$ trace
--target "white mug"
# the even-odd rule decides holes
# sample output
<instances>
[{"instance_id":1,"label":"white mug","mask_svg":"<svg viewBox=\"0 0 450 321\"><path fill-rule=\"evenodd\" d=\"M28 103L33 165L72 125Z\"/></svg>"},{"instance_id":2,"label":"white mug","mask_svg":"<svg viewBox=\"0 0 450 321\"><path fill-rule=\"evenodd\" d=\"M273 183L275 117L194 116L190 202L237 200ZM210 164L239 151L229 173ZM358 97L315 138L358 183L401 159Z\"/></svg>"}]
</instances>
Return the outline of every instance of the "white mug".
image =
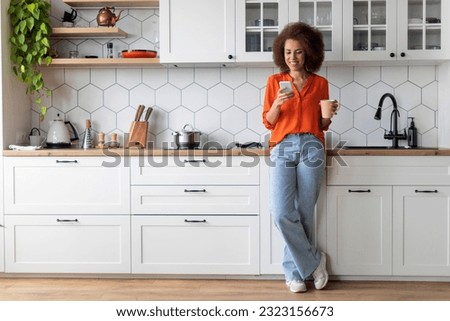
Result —
<instances>
[{"instance_id":1,"label":"white mug","mask_svg":"<svg viewBox=\"0 0 450 321\"><path fill-rule=\"evenodd\" d=\"M31 135L33 136L29 136L30 142L30 146L40 146L44 143L45 139L45 137L38 135Z\"/></svg>"}]
</instances>

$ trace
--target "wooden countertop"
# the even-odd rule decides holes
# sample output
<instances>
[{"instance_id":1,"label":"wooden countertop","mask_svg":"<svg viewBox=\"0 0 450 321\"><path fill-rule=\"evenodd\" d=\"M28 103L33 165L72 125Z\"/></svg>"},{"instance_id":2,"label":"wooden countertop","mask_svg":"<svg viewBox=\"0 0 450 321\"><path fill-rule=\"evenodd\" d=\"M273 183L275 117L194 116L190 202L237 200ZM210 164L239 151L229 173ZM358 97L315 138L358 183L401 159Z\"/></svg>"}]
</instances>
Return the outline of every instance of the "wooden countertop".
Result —
<instances>
[{"instance_id":1,"label":"wooden countertop","mask_svg":"<svg viewBox=\"0 0 450 321\"><path fill-rule=\"evenodd\" d=\"M70 148L66 149L44 149L27 151L29 150L3 150L3 156L8 157L77 157L110 156L265 156L269 155L269 149L262 148L248 148L244 149L238 148L219 150L215 149L203 150L187 150L165 149L142 149L134 148L126 149L122 148L110 149L90 149L86 150L78 148Z\"/></svg>"},{"instance_id":2,"label":"wooden countertop","mask_svg":"<svg viewBox=\"0 0 450 321\"><path fill-rule=\"evenodd\" d=\"M237 148L222 150L217 150L213 149L207 150L186 150L164 149L141 149L135 148L125 149L121 148L115 149L90 149L86 150L78 148L71 148L67 149L46 149L27 151L3 150L3 156L8 157L82 157L105 156L269 156L270 152L268 148L251 148L245 149ZM327 156L422 156L450 156L450 149L438 148L414 149L372 149L368 148L348 149L338 149L327 150Z\"/></svg>"},{"instance_id":3,"label":"wooden countertop","mask_svg":"<svg viewBox=\"0 0 450 321\"><path fill-rule=\"evenodd\" d=\"M394 156L450 156L450 149L442 148L426 148L408 149L404 148L398 149L379 149L363 148L353 149L337 148L332 150L327 150L327 155L330 156Z\"/></svg>"}]
</instances>

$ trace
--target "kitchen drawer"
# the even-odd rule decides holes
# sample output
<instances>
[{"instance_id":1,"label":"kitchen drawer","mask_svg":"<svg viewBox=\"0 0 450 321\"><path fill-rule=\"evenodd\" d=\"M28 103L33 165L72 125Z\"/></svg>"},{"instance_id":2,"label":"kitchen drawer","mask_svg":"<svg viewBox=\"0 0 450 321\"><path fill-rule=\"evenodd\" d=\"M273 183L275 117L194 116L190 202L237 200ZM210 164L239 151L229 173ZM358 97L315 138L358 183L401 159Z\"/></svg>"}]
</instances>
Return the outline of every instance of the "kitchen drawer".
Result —
<instances>
[{"instance_id":1,"label":"kitchen drawer","mask_svg":"<svg viewBox=\"0 0 450 321\"><path fill-rule=\"evenodd\" d=\"M5 207L6 214L97 214L130 214L130 192L129 169L122 165L112 167L102 166L106 157L80 157L76 158L60 157L4 157Z\"/></svg>"},{"instance_id":2,"label":"kitchen drawer","mask_svg":"<svg viewBox=\"0 0 450 321\"><path fill-rule=\"evenodd\" d=\"M187 217L167 216L132 216L132 273L174 274L259 274L259 219L255 216L236 217L232 216L191 216Z\"/></svg>"},{"instance_id":3,"label":"kitchen drawer","mask_svg":"<svg viewBox=\"0 0 450 321\"><path fill-rule=\"evenodd\" d=\"M432 185L450 185L450 157L442 156L342 156L336 157L327 158L327 185Z\"/></svg>"},{"instance_id":4,"label":"kitchen drawer","mask_svg":"<svg viewBox=\"0 0 450 321\"><path fill-rule=\"evenodd\" d=\"M84 216L80 215L60 216L43 216L15 215L5 217L5 261L6 272L55 273L130 273L130 216Z\"/></svg>"},{"instance_id":5,"label":"kitchen drawer","mask_svg":"<svg viewBox=\"0 0 450 321\"><path fill-rule=\"evenodd\" d=\"M191 186L180 186L131 186L131 214L138 214L207 214L258 215L259 211L259 186L217 186L213 185Z\"/></svg>"},{"instance_id":6,"label":"kitchen drawer","mask_svg":"<svg viewBox=\"0 0 450 321\"><path fill-rule=\"evenodd\" d=\"M131 185L194 185L199 184L218 185L255 185L259 184L259 161L264 159L258 156L250 157L234 157L188 156L172 156L168 157L133 157L131 160Z\"/></svg>"}]
</instances>

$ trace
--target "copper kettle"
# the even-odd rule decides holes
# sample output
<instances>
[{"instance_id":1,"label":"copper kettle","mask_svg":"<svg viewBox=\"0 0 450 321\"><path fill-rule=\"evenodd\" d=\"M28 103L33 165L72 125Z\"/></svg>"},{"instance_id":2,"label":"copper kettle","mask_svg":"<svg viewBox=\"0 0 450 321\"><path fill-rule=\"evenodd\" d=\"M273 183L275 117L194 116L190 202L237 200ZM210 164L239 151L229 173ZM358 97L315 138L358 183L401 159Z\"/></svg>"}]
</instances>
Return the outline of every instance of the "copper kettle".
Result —
<instances>
[{"instance_id":1,"label":"copper kettle","mask_svg":"<svg viewBox=\"0 0 450 321\"><path fill-rule=\"evenodd\" d=\"M105 7L101 9L100 9L96 19L97 19L97 22L98 26L114 27L116 23L120 18L120 16L123 11L123 10L120 11L118 16L116 16L114 12L116 8L112 7Z\"/></svg>"}]
</instances>

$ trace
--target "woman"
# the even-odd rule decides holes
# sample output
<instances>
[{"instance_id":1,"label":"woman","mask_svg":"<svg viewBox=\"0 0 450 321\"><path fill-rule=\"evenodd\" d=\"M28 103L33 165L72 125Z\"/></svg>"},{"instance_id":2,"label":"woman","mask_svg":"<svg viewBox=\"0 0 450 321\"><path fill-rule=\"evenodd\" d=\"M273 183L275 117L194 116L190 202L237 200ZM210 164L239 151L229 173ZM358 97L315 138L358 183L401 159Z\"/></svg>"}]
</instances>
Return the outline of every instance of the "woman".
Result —
<instances>
[{"instance_id":1,"label":"woman","mask_svg":"<svg viewBox=\"0 0 450 321\"><path fill-rule=\"evenodd\" d=\"M323 289L328 281L328 274L326 270L326 254L317 250L312 244L311 235L314 225L314 210L325 168L324 134L331 122L331 118L321 118L320 100L329 98L328 83L326 79L314 73L320 69L324 58L324 46L322 36L318 30L303 23L293 23L286 26L274 41L273 54L275 64L279 67L281 72L268 78L263 111L263 123L271 132L270 144L271 148L270 189L271 210L275 224L283 236L285 243L283 266L287 286L293 292L307 292L304 280L312 275L316 289ZM288 81L292 83L293 91L286 91L280 88L279 81ZM335 111L338 105L336 100L332 106Z\"/></svg>"}]
</instances>

